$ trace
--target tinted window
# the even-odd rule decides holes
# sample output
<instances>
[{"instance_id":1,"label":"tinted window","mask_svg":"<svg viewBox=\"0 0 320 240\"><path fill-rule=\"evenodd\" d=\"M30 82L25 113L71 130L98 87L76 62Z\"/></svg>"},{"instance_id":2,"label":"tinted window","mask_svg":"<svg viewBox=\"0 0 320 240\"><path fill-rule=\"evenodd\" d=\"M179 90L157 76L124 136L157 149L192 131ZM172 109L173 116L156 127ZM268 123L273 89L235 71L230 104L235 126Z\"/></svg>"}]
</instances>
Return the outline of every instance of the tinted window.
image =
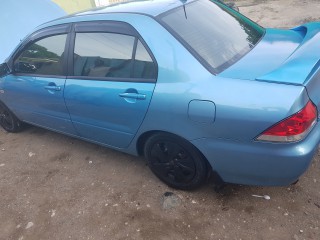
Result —
<instances>
[{"instance_id":1,"label":"tinted window","mask_svg":"<svg viewBox=\"0 0 320 240\"><path fill-rule=\"evenodd\" d=\"M178 36L181 40L208 68L217 73L222 71L240 58L256 45L264 33L264 29L243 16L239 13L226 7L223 4L212 1L204 0L199 0L190 3L166 13L160 17L163 23L168 26L168 29L173 31L173 34Z\"/></svg>"},{"instance_id":2,"label":"tinted window","mask_svg":"<svg viewBox=\"0 0 320 240\"><path fill-rule=\"evenodd\" d=\"M24 73L44 75L63 75L63 59L66 40L67 34L52 36L40 40L27 47L14 62L15 72L20 73Z\"/></svg>"},{"instance_id":3,"label":"tinted window","mask_svg":"<svg viewBox=\"0 0 320 240\"><path fill-rule=\"evenodd\" d=\"M76 35L74 55L74 76L108 77L129 78L131 74L133 60L132 60L135 38L132 36L110 33L77 33Z\"/></svg>"},{"instance_id":4,"label":"tinted window","mask_svg":"<svg viewBox=\"0 0 320 240\"><path fill-rule=\"evenodd\" d=\"M154 79L156 78L156 67L151 57L146 49L140 41L141 40L136 41L136 37L127 35L111 33L103 33L77 33L76 35L74 55L74 75L77 76L105 77L122 78ZM135 43L138 46L135 48Z\"/></svg>"},{"instance_id":5,"label":"tinted window","mask_svg":"<svg viewBox=\"0 0 320 240\"><path fill-rule=\"evenodd\" d=\"M136 53L135 58L134 69L134 73L133 77L138 78L151 79L155 78L156 72L155 66L148 52L140 41L138 41Z\"/></svg>"}]
</instances>

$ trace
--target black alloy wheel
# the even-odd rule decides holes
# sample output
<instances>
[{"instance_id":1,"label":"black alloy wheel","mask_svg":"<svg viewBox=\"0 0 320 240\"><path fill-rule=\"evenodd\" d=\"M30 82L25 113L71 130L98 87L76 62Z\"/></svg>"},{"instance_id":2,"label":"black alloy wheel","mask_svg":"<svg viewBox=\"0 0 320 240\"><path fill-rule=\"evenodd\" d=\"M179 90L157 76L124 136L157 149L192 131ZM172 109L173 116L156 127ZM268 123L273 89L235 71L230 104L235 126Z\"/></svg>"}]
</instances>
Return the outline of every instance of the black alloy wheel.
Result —
<instances>
[{"instance_id":1,"label":"black alloy wheel","mask_svg":"<svg viewBox=\"0 0 320 240\"><path fill-rule=\"evenodd\" d=\"M3 128L5 130L9 132L15 133L21 131L22 129L22 122L7 108L4 104L0 103L0 124Z\"/></svg>"},{"instance_id":2,"label":"black alloy wheel","mask_svg":"<svg viewBox=\"0 0 320 240\"><path fill-rule=\"evenodd\" d=\"M194 189L200 186L205 180L207 176L207 164L205 159L195 147L189 142L175 135L164 133L159 133L150 137L146 142L144 152L149 164L150 168L156 176L168 185L174 188L186 190Z\"/></svg>"}]
</instances>

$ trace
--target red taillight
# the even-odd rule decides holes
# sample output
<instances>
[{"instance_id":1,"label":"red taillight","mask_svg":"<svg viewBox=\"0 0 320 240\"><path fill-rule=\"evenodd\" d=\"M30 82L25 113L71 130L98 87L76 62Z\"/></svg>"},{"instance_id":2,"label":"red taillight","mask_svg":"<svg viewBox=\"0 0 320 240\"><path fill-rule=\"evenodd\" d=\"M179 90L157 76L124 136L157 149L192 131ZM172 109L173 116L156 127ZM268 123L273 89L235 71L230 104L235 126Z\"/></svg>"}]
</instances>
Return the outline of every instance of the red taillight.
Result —
<instances>
[{"instance_id":1,"label":"red taillight","mask_svg":"<svg viewBox=\"0 0 320 240\"><path fill-rule=\"evenodd\" d=\"M268 129L259 136L258 136L257 140L265 141L282 142L289 142L298 141L304 138L308 134L312 127L317 121L317 110L315 106L310 100L303 109L288 118L287 118Z\"/></svg>"}]
</instances>

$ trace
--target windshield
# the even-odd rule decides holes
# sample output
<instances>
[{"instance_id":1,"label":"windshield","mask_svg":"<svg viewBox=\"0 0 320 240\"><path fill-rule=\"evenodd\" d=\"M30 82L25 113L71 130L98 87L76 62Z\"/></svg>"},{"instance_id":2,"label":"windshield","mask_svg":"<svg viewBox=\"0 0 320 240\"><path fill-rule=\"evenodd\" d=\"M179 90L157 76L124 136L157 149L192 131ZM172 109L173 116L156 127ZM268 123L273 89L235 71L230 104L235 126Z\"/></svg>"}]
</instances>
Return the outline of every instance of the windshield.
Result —
<instances>
[{"instance_id":1,"label":"windshield","mask_svg":"<svg viewBox=\"0 0 320 240\"><path fill-rule=\"evenodd\" d=\"M218 73L222 71L238 60L253 48L264 35L265 30L261 27L239 13L216 1L202 0L198 0L184 5L178 8L169 11L159 16L160 20L173 35L184 44L187 49L211 72Z\"/></svg>"}]
</instances>

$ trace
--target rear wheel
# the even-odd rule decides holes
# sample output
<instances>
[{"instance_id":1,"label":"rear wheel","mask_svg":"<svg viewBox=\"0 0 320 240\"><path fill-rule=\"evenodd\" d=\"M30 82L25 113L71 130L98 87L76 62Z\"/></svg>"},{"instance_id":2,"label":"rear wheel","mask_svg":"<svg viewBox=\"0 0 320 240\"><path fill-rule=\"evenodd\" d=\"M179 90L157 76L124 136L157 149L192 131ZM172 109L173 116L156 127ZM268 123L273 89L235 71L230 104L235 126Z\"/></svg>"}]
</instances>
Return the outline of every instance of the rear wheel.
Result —
<instances>
[{"instance_id":1,"label":"rear wheel","mask_svg":"<svg viewBox=\"0 0 320 240\"><path fill-rule=\"evenodd\" d=\"M207 165L206 161L199 151L189 142L175 135L164 133L159 133L150 137L147 141L144 148L144 154L148 161L150 169L160 179L168 185L174 188L186 190L194 189L200 186L205 180L207 176Z\"/></svg>"},{"instance_id":2,"label":"rear wheel","mask_svg":"<svg viewBox=\"0 0 320 240\"><path fill-rule=\"evenodd\" d=\"M4 104L0 103L0 124L6 131L15 133L21 131L22 129L22 122L10 111Z\"/></svg>"}]
</instances>

